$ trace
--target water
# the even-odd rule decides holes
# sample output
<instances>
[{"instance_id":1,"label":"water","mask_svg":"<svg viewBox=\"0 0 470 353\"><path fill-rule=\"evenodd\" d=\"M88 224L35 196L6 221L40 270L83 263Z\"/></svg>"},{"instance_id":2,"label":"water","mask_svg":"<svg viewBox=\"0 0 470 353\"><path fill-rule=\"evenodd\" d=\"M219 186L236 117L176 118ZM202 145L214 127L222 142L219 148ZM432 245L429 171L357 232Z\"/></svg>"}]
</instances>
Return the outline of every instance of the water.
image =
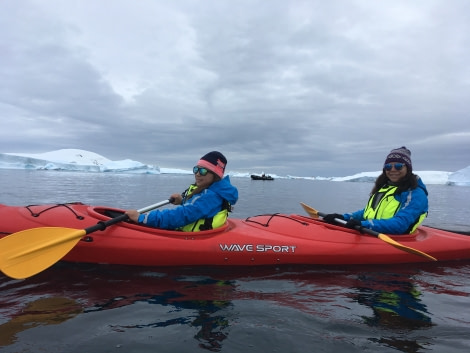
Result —
<instances>
[{"instance_id":1,"label":"water","mask_svg":"<svg viewBox=\"0 0 470 353\"><path fill-rule=\"evenodd\" d=\"M392 266L360 266L338 267L298 266L251 268L148 268L60 263L34 277L19 282L0 275L0 352L269 352L468 352L470 347L469 331L470 261L462 262ZM121 175L42 171L0 170L1 203L17 205L70 202L74 201L125 208L141 208L166 199L171 193L184 190L194 177L187 175ZM233 178L231 182L239 188L240 198L231 217L243 218L255 214L279 212L290 213L304 213L298 203L302 201L323 212L341 212L359 209L363 206L372 185L363 183L324 182L301 180L252 181L246 178ZM470 188L430 185L430 212L426 224L443 228L469 231L468 211Z\"/></svg>"}]
</instances>

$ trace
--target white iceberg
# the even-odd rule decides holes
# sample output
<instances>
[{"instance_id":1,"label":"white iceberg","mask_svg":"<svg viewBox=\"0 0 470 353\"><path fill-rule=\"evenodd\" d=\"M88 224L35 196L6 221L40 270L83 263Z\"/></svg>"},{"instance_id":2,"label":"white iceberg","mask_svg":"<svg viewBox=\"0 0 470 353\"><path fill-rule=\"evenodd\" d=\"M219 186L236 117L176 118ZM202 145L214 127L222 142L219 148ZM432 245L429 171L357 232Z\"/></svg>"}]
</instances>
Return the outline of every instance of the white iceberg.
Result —
<instances>
[{"instance_id":1,"label":"white iceberg","mask_svg":"<svg viewBox=\"0 0 470 353\"><path fill-rule=\"evenodd\" d=\"M44 153L0 153L0 169L26 169L49 170L60 170L90 172L120 172L135 173L160 174L160 169L156 166L147 165L139 162L128 159L119 161L112 161L96 153L77 149L63 149Z\"/></svg>"},{"instance_id":2,"label":"white iceberg","mask_svg":"<svg viewBox=\"0 0 470 353\"><path fill-rule=\"evenodd\" d=\"M470 186L470 166L456 172L450 174L448 178L447 184L450 185L466 186Z\"/></svg>"}]
</instances>

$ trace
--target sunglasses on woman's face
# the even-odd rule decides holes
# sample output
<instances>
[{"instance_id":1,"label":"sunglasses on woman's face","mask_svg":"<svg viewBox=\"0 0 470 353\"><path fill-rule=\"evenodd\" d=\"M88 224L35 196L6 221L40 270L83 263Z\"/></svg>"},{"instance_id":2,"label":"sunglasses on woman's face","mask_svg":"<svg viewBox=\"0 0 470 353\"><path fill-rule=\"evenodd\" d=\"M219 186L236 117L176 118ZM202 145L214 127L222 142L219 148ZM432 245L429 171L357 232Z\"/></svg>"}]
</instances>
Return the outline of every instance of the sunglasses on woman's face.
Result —
<instances>
[{"instance_id":1,"label":"sunglasses on woman's face","mask_svg":"<svg viewBox=\"0 0 470 353\"><path fill-rule=\"evenodd\" d=\"M406 165L403 163L395 163L394 165L390 163L388 163L384 165L384 169L387 171L391 171L394 166L395 170L399 171Z\"/></svg>"},{"instance_id":2,"label":"sunglasses on woman's face","mask_svg":"<svg viewBox=\"0 0 470 353\"><path fill-rule=\"evenodd\" d=\"M210 171L207 169L202 167L194 166L193 169L193 173L196 174L199 172L200 175L203 176L208 175L206 174Z\"/></svg>"}]
</instances>

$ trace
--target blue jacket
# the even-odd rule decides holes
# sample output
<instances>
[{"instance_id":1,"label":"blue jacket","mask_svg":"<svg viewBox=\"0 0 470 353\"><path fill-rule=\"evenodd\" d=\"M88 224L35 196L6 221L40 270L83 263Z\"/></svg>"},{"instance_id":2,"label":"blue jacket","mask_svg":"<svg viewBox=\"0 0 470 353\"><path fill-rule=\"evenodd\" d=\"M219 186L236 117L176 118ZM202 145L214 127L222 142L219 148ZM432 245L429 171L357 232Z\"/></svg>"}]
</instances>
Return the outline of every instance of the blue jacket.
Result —
<instances>
[{"instance_id":1,"label":"blue jacket","mask_svg":"<svg viewBox=\"0 0 470 353\"><path fill-rule=\"evenodd\" d=\"M151 226L163 229L177 229L200 219L213 217L221 210L224 199L234 206L238 199L238 190L230 182L229 176L225 176L222 180L214 183L208 188L190 198L189 200L185 200L181 206L172 209L156 210L150 212L139 216L138 222Z\"/></svg>"},{"instance_id":2,"label":"blue jacket","mask_svg":"<svg viewBox=\"0 0 470 353\"><path fill-rule=\"evenodd\" d=\"M380 233L393 234L406 234L410 226L424 213L428 212L428 202L426 186L419 177L418 179L418 187L412 190L408 190L394 196L396 200L400 203L400 208L392 218L384 219L374 219L364 220L363 214L365 209L360 210L355 212L343 215L346 221L352 218L361 221L361 225L366 228L368 228Z\"/></svg>"}]
</instances>

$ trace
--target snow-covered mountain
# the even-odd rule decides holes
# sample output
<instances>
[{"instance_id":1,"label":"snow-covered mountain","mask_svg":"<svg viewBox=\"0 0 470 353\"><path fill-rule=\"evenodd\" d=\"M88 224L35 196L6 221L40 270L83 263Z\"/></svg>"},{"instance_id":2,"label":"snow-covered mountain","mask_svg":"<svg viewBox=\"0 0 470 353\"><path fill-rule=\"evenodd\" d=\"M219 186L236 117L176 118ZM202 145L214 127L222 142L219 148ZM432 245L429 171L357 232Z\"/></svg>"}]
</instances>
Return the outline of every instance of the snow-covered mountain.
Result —
<instances>
[{"instance_id":1,"label":"snow-covered mountain","mask_svg":"<svg viewBox=\"0 0 470 353\"><path fill-rule=\"evenodd\" d=\"M0 169L21 169L44 170L79 171L84 172L111 172L145 174L191 174L191 170L163 168L156 166L144 164L140 162L127 159L118 161L112 161L96 153L78 149L63 149L44 153L0 153ZM470 166L456 172L436 171L419 171L415 172L422 177L426 184L443 184L465 186L470 186ZM351 176L341 177L310 177L280 176L270 173L274 178L299 178L315 180L345 181L354 182L373 182L382 171L375 171L371 172L363 172ZM229 171L228 174L235 177L250 177L251 172L239 173Z\"/></svg>"}]
</instances>

